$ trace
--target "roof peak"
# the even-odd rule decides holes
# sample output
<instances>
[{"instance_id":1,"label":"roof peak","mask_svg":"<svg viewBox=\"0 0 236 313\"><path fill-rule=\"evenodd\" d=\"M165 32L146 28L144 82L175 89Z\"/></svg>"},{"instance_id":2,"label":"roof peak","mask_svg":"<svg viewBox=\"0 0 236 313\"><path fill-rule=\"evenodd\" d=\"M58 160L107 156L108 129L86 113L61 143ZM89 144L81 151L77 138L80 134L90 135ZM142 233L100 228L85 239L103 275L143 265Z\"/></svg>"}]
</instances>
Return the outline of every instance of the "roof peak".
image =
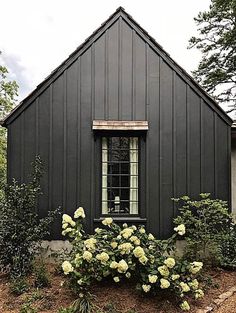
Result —
<instances>
[{"instance_id":1,"label":"roof peak","mask_svg":"<svg viewBox=\"0 0 236 313\"><path fill-rule=\"evenodd\" d=\"M232 121L231 119L223 110L197 83L182 67L178 65L155 39L140 25L136 22L130 14L121 6L119 6L110 17L106 20L76 49L55 69L24 99L19 103L1 123L1 125L6 126L12 121L34 100L39 96L42 91L71 64L78 58L80 54L84 52L87 47L92 44L95 40L99 38L100 34L106 31L106 29L112 25L115 21L121 18L133 28L135 32L153 48L164 60L167 64L183 77L188 84L192 84L199 92L203 93L210 102L214 102L213 106L215 110L219 110L221 114L224 113L224 117L230 124Z\"/></svg>"}]
</instances>

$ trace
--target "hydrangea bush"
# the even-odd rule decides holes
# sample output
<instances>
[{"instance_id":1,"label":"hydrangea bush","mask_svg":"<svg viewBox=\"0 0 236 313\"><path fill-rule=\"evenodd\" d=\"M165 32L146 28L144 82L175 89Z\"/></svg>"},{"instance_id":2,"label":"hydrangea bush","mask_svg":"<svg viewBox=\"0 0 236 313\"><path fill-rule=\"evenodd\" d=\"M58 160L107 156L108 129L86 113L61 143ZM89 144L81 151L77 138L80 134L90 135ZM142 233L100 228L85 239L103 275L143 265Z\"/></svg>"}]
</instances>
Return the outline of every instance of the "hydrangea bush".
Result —
<instances>
[{"instance_id":1,"label":"hydrangea bush","mask_svg":"<svg viewBox=\"0 0 236 313\"><path fill-rule=\"evenodd\" d=\"M63 229L62 234L68 236L73 248L67 260L63 261L62 268L65 275L69 276L80 296L84 294L92 282L99 281L111 277L115 283L119 283L127 279L132 279L137 282L137 288L145 293L151 293L155 294L161 290L168 290L175 294L180 300L180 307L186 311L190 309L189 305L185 298L186 295L192 295L197 299L203 297L204 293L199 284L197 277L204 263L198 261L190 262L181 259L175 258L173 252L177 235L184 235L185 231L185 225L178 225L175 229L176 233L172 237L167 240L157 240L152 234L148 234L143 226L129 226L125 224L121 227L112 221L114 220L109 217L102 220L103 228L96 228L93 235L86 234L83 229L83 220L86 214L81 206L74 212L74 220L67 214L63 214L62 227Z\"/></svg>"}]
</instances>

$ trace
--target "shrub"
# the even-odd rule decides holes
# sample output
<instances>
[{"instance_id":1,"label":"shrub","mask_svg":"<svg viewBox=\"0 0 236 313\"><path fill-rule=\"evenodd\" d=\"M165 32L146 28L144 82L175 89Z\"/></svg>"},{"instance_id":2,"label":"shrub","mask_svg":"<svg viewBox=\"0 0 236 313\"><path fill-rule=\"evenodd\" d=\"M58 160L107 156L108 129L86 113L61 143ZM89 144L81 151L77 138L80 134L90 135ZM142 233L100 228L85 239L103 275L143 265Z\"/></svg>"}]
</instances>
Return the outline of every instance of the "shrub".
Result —
<instances>
[{"instance_id":1,"label":"shrub","mask_svg":"<svg viewBox=\"0 0 236 313\"><path fill-rule=\"evenodd\" d=\"M38 197L40 194L40 180L42 173L42 164L40 158L36 156L36 160L33 164L33 171L30 182L27 184L23 183L21 184L13 179L12 184L6 187L5 196L0 202L0 265L4 269L8 268L12 277L18 277L28 274L32 268L32 262L44 236L49 233L49 226L53 221L59 210L49 212L48 216L40 220L36 210Z\"/></svg>"},{"instance_id":2,"label":"shrub","mask_svg":"<svg viewBox=\"0 0 236 313\"><path fill-rule=\"evenodd\" d=\"M210 199L210 194L200 194L200 200L191 200L187 195L177 199L172 199L181 206L179 208L180 215L173 221L177 225L184 224L186 228L185 240L186 240L185 256L189 259L195 258L200 258L206 262L213 264L222 264L227 263L228 265L231 261L235 262L236 230L232 217L229 213L227 202L217 199Z\"/></svg>"},{"instance_id":3,"label":"shrub","mask_svg":"<svg viewBox=\"0 0 236 313\"><path fill-rule=\"evenodd\" d=\"M46 266L45 262L41 259L40 262L35 262L33 267L34 277L34 284L36 288L40 288L49 287L50 285L50 281L48 272Z\"/></svg>"},{"instance_id":4,"label":"shrub","mask_svg":"<svg viewBox=\"0 0 236 313\"><path fill-rule=\"evenodd\" d=\"M236 270L236 225L232 222L228 230L222 237L220 241L219 250L219 261L221 266L225 268L232 269Z\"/></svg>"},{"instance_id":5,"label":"shrub","mask_svg":"<svg viewBox=\"0 0 236 313\"><path fill-rule=\"evenodd\" d=\"M202 297L204 293L200 288L197 279L198 274L204 264L196 261L190 263L185 260L175 258L167 253L172 251L175 243L176 234L167 240L163 241L158 240L151 234L147 234L144 226L129 226L125 224L121 227L114 223L112 218L106 218L101 222L106 228L96 228L94 235L89 235L84 232L82 222L85 217L84 209L80 207L74 213L74 220L68 215L64 214L62 224L63 229L62 234L68 236L73 248L68 259L63 262L62 267L65 275L69 276L74 287L82 299L92 282L112 278L116 284L132 277L137 283L137 288L145 293L156 293L162 290L168 290L175 294L182 302L181 306L183 310L188 310L188 303L184 299L185 295L191 294L197 298ZM180 225L176 231L184 235L185 229L184 225Z\"/></svg>"}]
</instances>

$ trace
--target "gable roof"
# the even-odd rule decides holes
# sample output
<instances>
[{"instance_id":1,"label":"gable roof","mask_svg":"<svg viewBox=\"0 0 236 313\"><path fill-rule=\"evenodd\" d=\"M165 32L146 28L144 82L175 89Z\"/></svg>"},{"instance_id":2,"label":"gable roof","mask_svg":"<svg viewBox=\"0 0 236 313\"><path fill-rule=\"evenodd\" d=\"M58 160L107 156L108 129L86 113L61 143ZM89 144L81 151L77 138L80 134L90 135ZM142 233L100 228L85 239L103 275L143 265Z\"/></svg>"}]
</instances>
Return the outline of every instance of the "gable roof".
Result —
<instances>
[{"instance_id":1,"label":"gable roof","mask_svg":"<svg viewBox=\"0 0 236 313\"><path fill-rule=\"evenodd\" d=\"M165 62L176 72L177 72L186 83L193 88L195 92L199 94L210 107L218 114L222 117L222 119L230 125L232 124L232 120L213 98L179 65L178 65L162 47L162 46L157 43L155 39L148 34L132 17L132 16L125 12L124 8L120 7L119 8L77 48L74 52L70 54L68 58L63 62L48 76L23 100L17 105L3 121L1 121L1 125L5 127L9 124L31 104L42 92L59 76L82 54L114 23L120 18L124 19L127 24L134 29L139 36L152 47L153 50L162 57Z\"/></svg>"}]
</instances>

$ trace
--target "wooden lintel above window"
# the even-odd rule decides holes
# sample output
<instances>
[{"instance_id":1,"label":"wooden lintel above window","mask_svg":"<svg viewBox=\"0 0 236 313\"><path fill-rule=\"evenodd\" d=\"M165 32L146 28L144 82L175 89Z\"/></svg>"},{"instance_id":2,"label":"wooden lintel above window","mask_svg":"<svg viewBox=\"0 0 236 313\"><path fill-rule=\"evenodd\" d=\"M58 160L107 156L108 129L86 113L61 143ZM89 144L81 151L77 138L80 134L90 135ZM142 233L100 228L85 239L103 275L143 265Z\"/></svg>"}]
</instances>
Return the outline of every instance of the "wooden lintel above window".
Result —
<instances>
[{"instance_id":1,"label":"wooden lintel above window","mask_svg":"<svg viewBox=\"0 0 236 313\"><path fill-rule=\"evenodd\" d=\"M122 130L143 131L147 131L148 129L148 121L120 121L108 120L110 121L104 120L93 120L93 122L92 129L95 130Z\"/></svg>"}]
</instances>

